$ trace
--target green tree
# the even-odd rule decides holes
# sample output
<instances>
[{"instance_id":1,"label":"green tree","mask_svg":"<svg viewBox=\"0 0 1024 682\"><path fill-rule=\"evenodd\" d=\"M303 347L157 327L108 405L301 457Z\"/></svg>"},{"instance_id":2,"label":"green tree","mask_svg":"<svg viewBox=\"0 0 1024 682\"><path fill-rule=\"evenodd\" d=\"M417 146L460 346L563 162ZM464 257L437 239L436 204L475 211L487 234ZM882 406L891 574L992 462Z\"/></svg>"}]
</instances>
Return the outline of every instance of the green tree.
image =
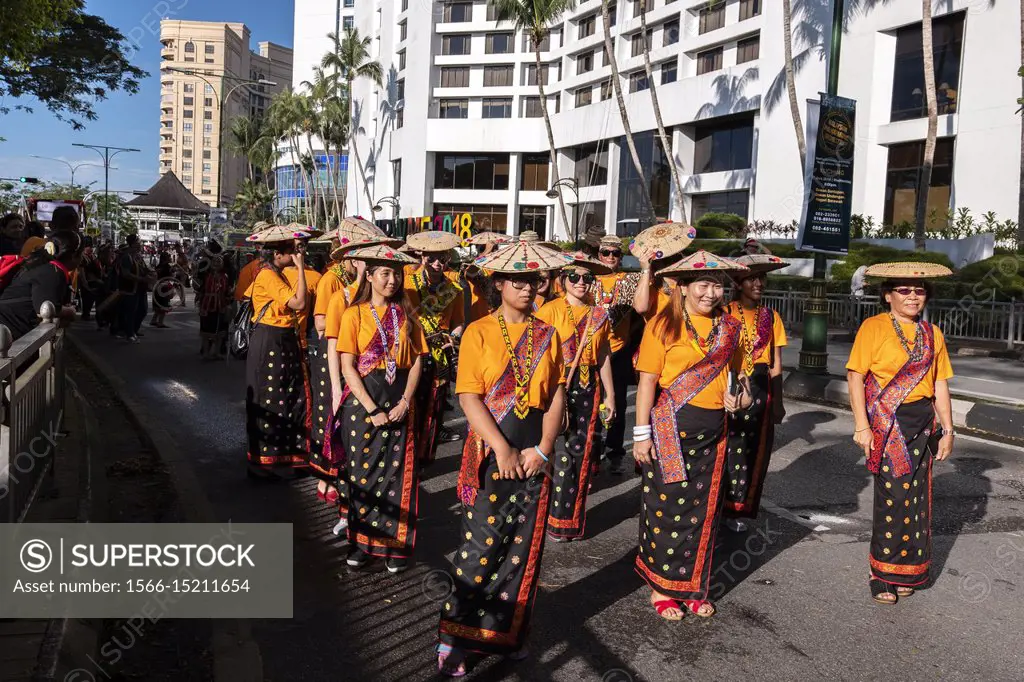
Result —
<instances>
[{"instance_id":1,"label":"green tree","mask_svg":"<svg viewBox=\"0 0 1024 682\"><path fill-rule=\"evenodd\" d=\"M89 209L90 222L96 224L101 220L109 220L114 231L124 234L130 234L137 233L138 229L137 223L127 210L117 194L104 195L99 193L93 197L91 201L92 205Z\"/></svg>"},{"instance_id":2,"label":"green tree","mask_svg":"<svg viewBox=\"0 0 1024 682\"><path fill-rule=\"evenodd\" d=\"M269 188L253 179L246 179L241 184L231 207L231 212L245 216L246 221L251 223L269 218L270 207L276 195Z\"/></svg>"},{"instance_id":3,"label":"green tree","mask_svg":"<svg viewBox=\"0 0 1024 682\"><path fill-rule=\"evenodd\" d=\"M926 247L926 229L927 207L933 169L937 134L937 102L934 61L932 19L932 0L922 0L922 47L926 106L927 110L927 132L924 147L923 161L918 183L914 238L916 250L924 251Z\"/></svg>"},{"instance_id":4,"label":"green tree","mask_svg":"<svg viewBox=\"0 0 1024 682\"><path fill-rule=\"evenodd\" d=\"M25 194L38 199L53 200L83 200L95 182L84 185L76 184L73 186L68 183L43 182L39 185L33 186L26 190Z\"/></svg>"},{"instance_id":5,"label":"green tree","mask_svg":"<svg viewBox=\"0 0 1024 682\"><path fill-rule=\"evenodd\" d=\"M34 98L43 104L60 120L67 120L76 130L83 127L83 120L96 120L95 102L105 99L110 91L123 90L133 94L139 90L139 79L148 74L130 63L130 46L121 32L107 24L102 18L84 12L85 0L4 0L0 5L0 34L3 38L3 49L0 53L0 103L7 99ZM23 103L14 103L13 108L32 112L32 107ZM0 114L9 113L13 105L0 104Z\"/></svg>"},{"instance_id":6,"label":"green tree","mask_svg":"<svg viewBox=\"0 0 1024 682\"><path fill-rule=\"evenodd\" d=\"M805 167L807 151L805 135L795 81L795 73L793 56L792 17L791 0L782 0L784 59L785 82L788 96L798 149L801 171Z\"/></svg>"}]
</instances>

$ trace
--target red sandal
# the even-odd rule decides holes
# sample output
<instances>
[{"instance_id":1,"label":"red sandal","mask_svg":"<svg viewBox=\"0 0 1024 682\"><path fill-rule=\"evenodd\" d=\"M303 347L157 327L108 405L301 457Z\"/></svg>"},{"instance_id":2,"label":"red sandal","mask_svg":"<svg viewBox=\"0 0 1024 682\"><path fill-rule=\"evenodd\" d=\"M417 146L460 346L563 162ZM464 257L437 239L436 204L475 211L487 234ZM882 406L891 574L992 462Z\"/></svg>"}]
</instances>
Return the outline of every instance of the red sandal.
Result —
<instances>
[{"instance_id":1,"label":"red sandal","mask_svg":"<svg viewBox=\"0 0 1024 682\"><path fill-rule=\"evenodd\" d=\"M690 612L699 617L708 618L715 615L716 611L712 602L705 600L684 600L683 603ZM711 611L702 613L701 609L706 605L710 607Z\"/></svg>"},{"instance_id":2,"label":"red sandal","mask_svg":"<svg viewBox=\"0 0 1024 682\"><path fill-rule=\"evenodd\" d=\"M672 599L664 599L652 602L652 605L655 609L658 615L665 620L670 621L680 621L683 617L683 611L680 607L679 603ZM681 614L677 617L673 617L664 615L665 611L671 609L677 610Z\"/></svg>"}]
</instances>

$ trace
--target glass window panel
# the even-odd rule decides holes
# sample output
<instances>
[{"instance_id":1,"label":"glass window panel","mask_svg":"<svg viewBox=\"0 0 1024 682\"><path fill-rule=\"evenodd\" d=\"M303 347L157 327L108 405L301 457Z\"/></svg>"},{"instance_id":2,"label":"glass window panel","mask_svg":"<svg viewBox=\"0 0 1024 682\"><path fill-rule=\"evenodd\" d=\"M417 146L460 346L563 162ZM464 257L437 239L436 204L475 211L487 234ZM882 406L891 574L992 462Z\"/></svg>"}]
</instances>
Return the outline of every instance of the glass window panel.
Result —
<instances>
[{"instance_id":1,"label":"glass window panel","mask_svg":"<svg viewBox=\"0 0 1024 682\"><path fill-rule=\"evenodd\" d=\"M703 124L697 126L695 133L695 146L694 173L718 172L751 168L752 163L753 117L744 117L723 123Z\"/></svg>"},{"instance_id":2,"label":"glass window panel","mask_svg":"<svg viewBox=\"0 0 1024 682\"><path fill-rule=\"evenodd\" d=\"M695 222L708 213L728 213L738 215L746 219L749 211L749 190L744 190L731 191L693 195L691 209L691 219Z\"/></svg>"},{"instance_id":3,"label":"glass window panel","mask_svg":"<svg viewBox=\"0 0 1024 682\"><path fill-rule=\"evenodd\" d=\"M679 20L674 20L666 23L663 26L663 36L662 45L667 46L672 44L676 44L679 40L679 29L680 27Z\"/></svg>"},{"instance_id":4,"label":"glass window panel","mask_svg":"<svg viewBox=\"0 0 1024 682\"><path fill-rule=\"evenodd\" d=\"M725 16L725 2L718 2L715 7L707 8L700 10L699 15L699 34L703 34L723 27Z\"/></svg>"},{"instance_id":5,"label":"glass window panel","mask_svg":"<svg viewBox=\"0 0 1024 682\"><path fill-rule=\"evenodd\" d=\"M487 54L501 54L512 53L514 49L513 37L513 33L497 33L495 34L488 34L485 42Z\"/></svg>"},{"instance_id":6,"label":"glass window panel","mask_svg":"<svg viewBox=\"0 0 1024 682\"><path fill-rule=\"evenodd\" d=\"M742 21L761 14L761 6L762 0L740 0L740 11L739 20Z\"/></svg>"},{"instance_id":7,"label":"glass window panel","mask_svg":"<svg viewBox=\"0 0 1024 682\"><path fill-rule=\"evenodd\" d=\"M756 36L737 42L737 64L740 64L759 59L759 47L760 43L759 36Z\"/></svg>"},{"instance_id":8,"label":"glass window panel","mask_svg":"<svg viewBox=\"0 0 1024 682\"><path fill-rule=\"evenodd\" d=\"M923 117L927 115L926 102L924 94L923 53L920 23L897 30L896 56L894 63L891 120L896 121ZM938 110L939 115L956 113L958 101L964 20L964 13L960 12L934 19L932 24L935 79Z\"/></svg>"},{"instance_id":9,"label":"glass window panel","mask_svg":"<svg viewBox=\"0 0 1024 682\"><path fill-rule=\"evenodd\" d=\"M699 53L697 55L697 75L701 75L722 69L723 57L723 48L719 47Z\"/></svg>"}]
</instances>

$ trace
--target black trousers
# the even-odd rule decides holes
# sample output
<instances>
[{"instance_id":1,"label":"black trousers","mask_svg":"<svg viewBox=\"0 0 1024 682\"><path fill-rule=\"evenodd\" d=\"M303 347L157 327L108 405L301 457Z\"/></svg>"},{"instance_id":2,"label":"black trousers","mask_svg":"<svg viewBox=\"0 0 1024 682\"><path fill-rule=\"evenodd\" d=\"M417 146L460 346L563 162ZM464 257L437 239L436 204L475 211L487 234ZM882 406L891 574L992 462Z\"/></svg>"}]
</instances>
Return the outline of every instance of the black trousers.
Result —
<instances>
[{"instance_id":1,"label":"black trousers","mask_svg":"<svg viewBox=\"0 0 1024 682\"><path fill-rule=\"evenodd\" d=\"M608 427L605 442L608 459L617 462L625 457L624 439L624 431L626 419L627 399L627 391L630 384L635 382L635 375L632 363L633 350L633 344L628 344L611 355L613 382L615 393L615 405L616 417Z\"/></svg>"}]
</instances>

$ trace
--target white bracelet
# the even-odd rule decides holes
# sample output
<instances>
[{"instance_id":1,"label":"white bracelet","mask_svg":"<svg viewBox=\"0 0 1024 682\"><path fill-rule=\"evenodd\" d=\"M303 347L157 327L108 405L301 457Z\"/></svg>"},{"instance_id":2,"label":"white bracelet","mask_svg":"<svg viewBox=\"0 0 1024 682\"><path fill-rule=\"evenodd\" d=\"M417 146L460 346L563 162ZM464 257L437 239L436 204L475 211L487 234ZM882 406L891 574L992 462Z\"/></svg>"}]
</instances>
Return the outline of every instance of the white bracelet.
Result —
<instances>
[{"instance_id":1,"label":"white bracelet","mask_svg":"<svg viewBox=\"0 0 1024 682\"><path fill-rule=\"evenodd\" d=\"M534 448L537 453L546 463L550 461L547 455L546 456L540 448L538 444L537 446L534 446Z\"/></svg>"},{"instance_id":2,"label":"white bracelet","mask_svg":"<svg viewBox=\"0 0 1024 682\"><path fill-rule=\"evenodd\" d=\"M644 442L652 439L651 434L647 434L637 435L635 433L633 440L634 443Z\"/></svg>"},{"instance_id":3,"label":"white bracelet","mask_svg":"<svg viewBox=\"0 0 1024 682\"><path fill-rule=\"evenodd\" d=\"M652 427L649 425L641 425L639 426L634 426L633 431L634 435L641 434L648 434L652 432Z\"/></svg>"}]
</instances>

